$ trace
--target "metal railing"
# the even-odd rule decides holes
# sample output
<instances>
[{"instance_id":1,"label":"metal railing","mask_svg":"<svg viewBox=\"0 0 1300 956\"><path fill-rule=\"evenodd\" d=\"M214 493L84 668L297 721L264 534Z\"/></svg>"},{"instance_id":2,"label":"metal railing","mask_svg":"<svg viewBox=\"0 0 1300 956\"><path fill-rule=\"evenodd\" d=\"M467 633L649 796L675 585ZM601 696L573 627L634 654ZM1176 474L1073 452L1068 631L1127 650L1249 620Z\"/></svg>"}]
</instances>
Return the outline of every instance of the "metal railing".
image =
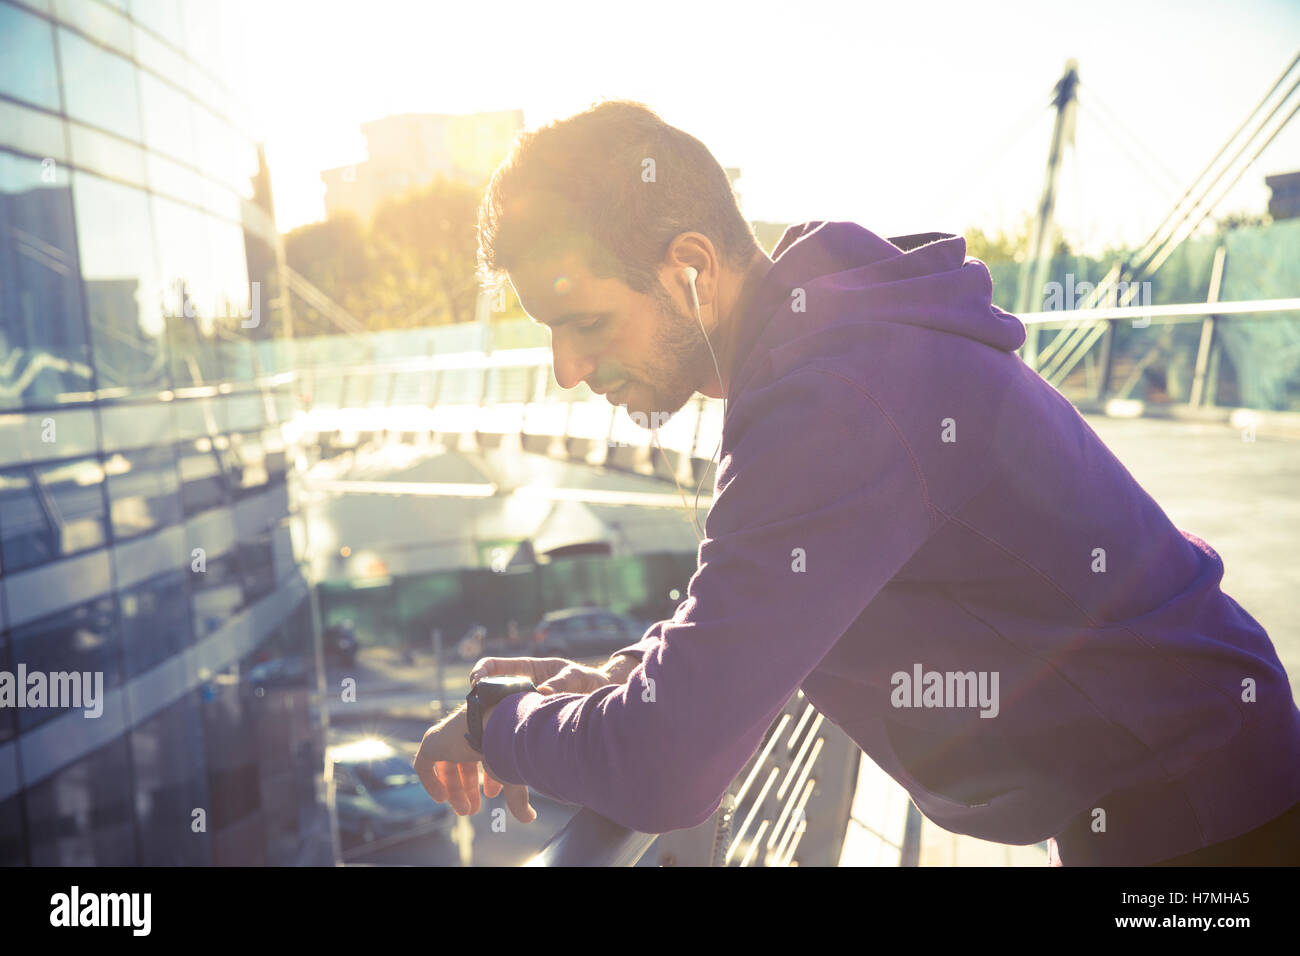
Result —
<instances>
[{"instance_id":1,"label":"metal railing","mask_svg":"<svg viewBox=\"0 0 1300 956\"><path fill-rule=\"evenodd\" d=\"M799 690L770 727L762 744L724 795L718 809L708 821L696 827L660 835L638 833L583 808L526 866L635 866L652 846L656 848L657 864L672 866L749 866L837 865L855 791L860 751L852 740L823 718Z\"/></svg>"},{"instance_id":2,"label":"metal railing","mask_svg":"<svg viewBox=\"0 0 1300 956\"><path fill-rule=\"evenodd\" d=\"M1027 313L1018 316L1033 336L1038 329L1058 329L1056 339L1041 351L1028 346L1023 351L1039 373L1056 388L1063 388L1078 365L1092 356L1093 346L1101 343L1102 353L1099 361L1087 370L1091 381L1075 399L1098 401L1108 398L1128 399L1142 372L1160 350L1170 348L1169 341L1159 339L1149 344L1144 355L1132 363L1137 372L1128 376L1118 389L1110 388L1121 359L1111 346L1120 323L1131 321L1135 328L1164 327L1197 322L1202 323L1190 372L1193 385L1184 404L1195 409L1216 404L1213 364L1221 333L1220 321L1226 317L1249 317L1255 321L1270 321L1260 316L1300 311L1300 298L1221 302L1216 300L1223 267L1222 253L1217 256L1209 301L1205 303L1123 306Z\"/></svg>"},{"instance_id":3,"label":"metal railing","mask_svg":"<svg viewBox=\"0 0 1300 956\"><path fill-rule=\"evenodd\" d=\"M295 423L305 434L330 437L329 444L350 448L362 435L440 433L544 439L536 448L668 478L698 476L690 460L710 460L721 433L721 402L698 395L659 429L657 442L671 460L658 459L651 433L582 385L565 392L553 382L548 348L528 348L438 355L351 366L303 367L290 374L306 408ZM1202 322L1198 341L1187 357L1196 386L1185 402L1195 408L1215 405L1215 354L1223 320L1267 322L1280 313L1300 312L1300 297L1247 302L1217 302L1101 308L1032 313L1018 316L1031 330L1059 329L1058 341L1040 351L1028 350L1041 367L1036 369L1057 388L1064 388L1079 363L1092 359L1085 388L1070 391L1075 400L1127 399L1137 380L1127 373L1137 366L1140 372L1168 342L1154 340L1141 358L1124 355L1109 347L1119 324L1129 321L1139 328ZM1121 375L1128 376L1118 390L1109 385ZM1099 359L1091 346L1104 343Z\"/></svg>"}]
</instances>

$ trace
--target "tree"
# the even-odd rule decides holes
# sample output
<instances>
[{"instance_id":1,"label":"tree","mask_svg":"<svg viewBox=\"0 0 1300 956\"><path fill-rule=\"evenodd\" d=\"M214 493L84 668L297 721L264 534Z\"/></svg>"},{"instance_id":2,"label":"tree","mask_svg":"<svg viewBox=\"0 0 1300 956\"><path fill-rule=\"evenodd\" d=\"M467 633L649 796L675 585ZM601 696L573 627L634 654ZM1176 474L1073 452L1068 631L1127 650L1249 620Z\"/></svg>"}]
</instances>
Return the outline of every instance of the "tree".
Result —
<instances>
[{"instance_id":1,"label":"tree","mask_svg":"<svg viewBox=\"0 0 1300 956\"><path fill-rule=\"evenodd\" d=\"M477 209L482 187L441 178L381 204L370 224L363 224L355 215L343 214L293 230L285 236L286 263L370 329L408 328L473 320L479 287L476 271ZM300 312L305 327L313 331L333 330L321 316L304 303Z\"/></svg>"},{"instance_id":2,"label":"tree","mask_svg":"<svg viewBox=\"0 0 1300 956\"><path fill-rule=\"evenodd\" d=\"M972 227L966 231L967 254L988 264L1007 263L1021 263L1030 255L1035 216L1026 212L1016 232L1010 233L1001 229L991 235L976 227ZM1053 224L1050 257L1055 258L1072 255L1072 250L1059 225Z\"/></svg>"},{"instance_id":3,"label":"tree","mask_svg":"<svg viewBox=\"0 0 1300 956\"><path fill-rule=\"evenodd\" d=\"M431 185L382 204L376 213L370 234L379 273L387 279L385 304L405 313L405 318L394 314L393 327L427 324L413 319L417 316L440 315L452 323L472 320L479 287L476 272L478 188L439 177Z\"/></svg>"},{"instance_id":4,"label":"tree","mask_svg":"<svg viewBox=\"0 0 1300 956\"><path fill-rule=\"evenodd\" d=\"M1220 234L1237 229L1264 226L1271 224L1273 220L1269 213L1252 213L1244 211L1236 211L1227 213L1214 219L1215 232Z\"/></svg>"},{"instance_id":5,"label":"tree","mask_svg":"<svg viewBox=\"0 0 1300 956\"><path fill-rule=\"evenodd\" d=\"M342 214L317 223L312 223L293 230L284 237L285 258L289 267L300 274L345 310L363 322L373 314L376 274L373 252L360 220L354 214ZM298 332L329 332L338 331L326 319L303 302L295 308L295 321L300 327Z\"/></svg>"}]
</instances>

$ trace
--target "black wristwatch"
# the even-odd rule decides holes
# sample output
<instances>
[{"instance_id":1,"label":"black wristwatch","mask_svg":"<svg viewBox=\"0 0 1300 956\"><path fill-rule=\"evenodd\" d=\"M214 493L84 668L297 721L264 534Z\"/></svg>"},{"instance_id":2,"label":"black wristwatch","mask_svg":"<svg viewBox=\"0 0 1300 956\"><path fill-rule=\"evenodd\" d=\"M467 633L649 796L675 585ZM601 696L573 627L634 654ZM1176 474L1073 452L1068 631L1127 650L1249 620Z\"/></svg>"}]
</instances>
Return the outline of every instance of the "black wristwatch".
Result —
<instances>
[{"instance_id":1,"label":"black wristwatch","mask_svg":"<svg viewBox=\"0 0 1300 956\"><path fill-rule=\"evenodd\" d=\"M482 753L483 713L506 697L516 693L536 691L536 687L530 679L523 677L484 677L475 683L466 698L466 707L468 731L464 736L475 751Z\"/></svg>"}]
</instances>

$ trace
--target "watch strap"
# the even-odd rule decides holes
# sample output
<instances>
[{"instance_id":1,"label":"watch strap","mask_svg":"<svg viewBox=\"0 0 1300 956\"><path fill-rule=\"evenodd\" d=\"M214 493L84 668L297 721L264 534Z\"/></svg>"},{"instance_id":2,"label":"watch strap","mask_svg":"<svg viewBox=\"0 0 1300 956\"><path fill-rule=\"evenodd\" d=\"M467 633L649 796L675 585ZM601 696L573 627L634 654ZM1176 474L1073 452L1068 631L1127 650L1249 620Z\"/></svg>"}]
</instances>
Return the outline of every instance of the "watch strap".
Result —
<instances>
[{"instance_id":1,"label":"watch strap","mask_svg":"<svg viewBox=\"0 0 1300 956\"><path fill-rule=\"evenodd\" d=\"M532 681L525 677L496 677L479 679L466 697L466 709L468 732L464 735L471 747L482 755L483 713L510 695L523 692L534 692L536 688Z\"/></svg>"}]
</instances>

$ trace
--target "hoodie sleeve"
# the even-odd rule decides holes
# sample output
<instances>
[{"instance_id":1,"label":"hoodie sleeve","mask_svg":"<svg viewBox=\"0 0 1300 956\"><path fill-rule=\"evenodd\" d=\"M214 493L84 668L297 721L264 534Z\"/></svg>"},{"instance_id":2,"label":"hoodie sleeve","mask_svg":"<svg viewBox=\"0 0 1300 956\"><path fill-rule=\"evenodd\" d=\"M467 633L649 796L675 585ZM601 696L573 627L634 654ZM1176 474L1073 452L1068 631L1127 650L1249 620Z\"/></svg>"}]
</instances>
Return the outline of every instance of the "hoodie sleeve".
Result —
<instances>
[{"instance_id":1,"label":"hoodie sleeve","mask_svg":"<svg viewBox=\"0 0 1300 956\"><path fill-rule=\"evenodd\" d=\"M616 650L609 655L610 659L621 654L631 656L639 661L644 659L645 652L655 643L659 640L662 626L665 622L661 621L651 625L643 636L638 642Z\"/></svg>"},{"instance_id":2,"label":"hoodie sleeve","mask_svg":"<svg viewBox=\"0 0 1300 956\"><path fill-rule=\"evenodd\" d=\"M583 695L525 693L508 696L493 710L484 733L484 762L498 780L526 784L568 803L583 805L633 830L655 834L698 825L710 816L787 701L867 605L930 535L934 516L917 463L898 428L868 393L836 372L808 366L746 393L729 411L730 451L723 459L696 571L676 615L643 637L644 655L627 682Z\"/></svg>"}]
</instances>

